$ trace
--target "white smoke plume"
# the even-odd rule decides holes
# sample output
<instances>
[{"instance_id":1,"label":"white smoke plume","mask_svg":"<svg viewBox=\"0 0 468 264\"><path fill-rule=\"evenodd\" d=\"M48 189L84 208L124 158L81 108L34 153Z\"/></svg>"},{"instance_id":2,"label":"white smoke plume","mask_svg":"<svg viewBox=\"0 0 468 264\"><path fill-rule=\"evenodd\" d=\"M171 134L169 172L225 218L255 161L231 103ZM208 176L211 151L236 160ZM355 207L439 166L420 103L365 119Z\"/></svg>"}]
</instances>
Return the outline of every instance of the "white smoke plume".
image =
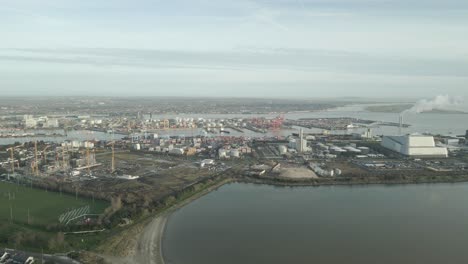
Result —
<instances>
[{"instance_id":1,"label":"white smoke plume","mask_svg":"<svg viewBox=\"0 0 468 264\"><path fill-rule=\"evenodd\" d=\"M454 97L447 95L439 95L434 98L430 100L424 99L417 102L412 108L405 111L402 113L419 113L428 112L434 110L455 110L456 107L462 105L464 101L462 97Z\"/></svg>"}]
</instances>

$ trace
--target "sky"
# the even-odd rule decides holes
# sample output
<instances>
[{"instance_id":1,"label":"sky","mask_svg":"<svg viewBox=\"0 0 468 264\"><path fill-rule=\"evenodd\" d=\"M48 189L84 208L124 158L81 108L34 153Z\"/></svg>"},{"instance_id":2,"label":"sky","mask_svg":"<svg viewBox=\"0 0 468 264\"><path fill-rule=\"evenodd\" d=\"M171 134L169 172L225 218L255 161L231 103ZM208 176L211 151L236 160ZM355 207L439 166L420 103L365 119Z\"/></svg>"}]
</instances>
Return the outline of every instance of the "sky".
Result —
<instances>
[{"instance_id":1,"label":"sky","mask_svg":"<svg viewBox=\"0 0 468 264\"><path fill-rule=\"evenodd\" d=\"M464 0L187 0L13 0L0 0L0 90L3 96L46 95L129 96L200 96L317 98L328 97L376 97L426 98L441 94L468 97L468 1Z\"/></svg>"}]
</instances>

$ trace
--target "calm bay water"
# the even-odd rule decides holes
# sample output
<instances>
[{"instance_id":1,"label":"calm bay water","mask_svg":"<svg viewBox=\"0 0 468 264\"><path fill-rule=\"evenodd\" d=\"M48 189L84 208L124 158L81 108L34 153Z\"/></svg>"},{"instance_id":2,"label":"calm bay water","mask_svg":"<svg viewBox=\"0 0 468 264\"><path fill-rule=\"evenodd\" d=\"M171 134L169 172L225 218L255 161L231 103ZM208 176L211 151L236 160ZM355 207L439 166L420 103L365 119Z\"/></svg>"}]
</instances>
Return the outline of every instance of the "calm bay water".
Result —
<instances>
[{"instance_id":1,"label":"calm bay water","mask_svg":"<svg viewBox=\"0 0 468 264\"><path fill-rule=\"evenodd\" d=\"M468 263L468 184L445 184L423 185L305 187L290 188L237 183L224 186L175 212L169 219L163 241L163 251L168 264L231 264L322 263L349 263L354 264L373 263Z\"/></svg>"}]
</instances>

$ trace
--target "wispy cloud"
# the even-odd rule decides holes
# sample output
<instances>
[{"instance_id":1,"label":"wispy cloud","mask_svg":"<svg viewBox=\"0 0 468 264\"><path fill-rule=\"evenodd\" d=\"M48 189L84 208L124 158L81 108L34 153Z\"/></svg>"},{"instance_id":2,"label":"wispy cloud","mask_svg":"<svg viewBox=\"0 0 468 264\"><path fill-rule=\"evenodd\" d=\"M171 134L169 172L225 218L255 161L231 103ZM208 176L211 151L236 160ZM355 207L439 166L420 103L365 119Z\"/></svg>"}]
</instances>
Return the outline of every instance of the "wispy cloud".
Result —
<instances>
[{"instance_id":1,"label":"wispy cloud","mask_svg":"<svg viewBox=\"0 0 468 264\"><path fill-rule=\"evenodd\" d=\"M288 27L278 21L278 17L281 13L279 11L275 11L266 9L261 9L254 13L253 16L254 19L262 23L264 23L282 31L288 31L289 29Z\"/></svg>"},{"instance_id":2,"label":"wispy cloud","mask_svg":"<svg viewBox=\"0 0 468 264\"><path fill-rule=\"evenodd\" d=\"M375 56L354 52L342 52L330 50L321 50L278 48L241 48L233 51L203 52L166 50L116 49L30 49L14 50L6 49L0 50L0 65L9 61L51 63L87 65L101 67L124 67L156 69L199 69L216 70L259 71L269 69L292 71L321 72L325 71L329 72L392 75L413 76L431 76L468 77L468 60L450 60L380 56Z\"/></svg>"}]
</instances>

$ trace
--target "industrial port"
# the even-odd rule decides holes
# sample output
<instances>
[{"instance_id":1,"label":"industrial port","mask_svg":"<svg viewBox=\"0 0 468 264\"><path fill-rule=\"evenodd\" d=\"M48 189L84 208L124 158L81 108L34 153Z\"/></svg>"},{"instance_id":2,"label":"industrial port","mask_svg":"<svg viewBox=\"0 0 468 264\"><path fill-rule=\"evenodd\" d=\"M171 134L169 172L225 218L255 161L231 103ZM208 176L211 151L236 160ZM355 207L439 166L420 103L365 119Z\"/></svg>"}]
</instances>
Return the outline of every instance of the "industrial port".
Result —
<instances>
[{"instance_id":1,"label":"industrial port","mask_svg":"<svg viewBox=\"0 0 468 264\"><path fill-rule=\"evenodd\" d=\"M86 111L48 114L44 111L28 111L22 106L4 106L0 123L0 178L6 185L3 191L5 206L1 207L13 227L21 227L20 235L28 234L28 228L43 228L44 234L36 238L51 242L46 252L62 251L78 247L90 251L109 252L109 244L96 241L102 239L113 241L115 234L110 230L125 230L191 194L229 181L238 181L284 185L309 185L393 183L446 182L468 181L468 132L464 135L417 134L400 132L412 124L405 124L401 118L396 122L345 117L302 118L292 119L289 112L245 113L245 105L238 105L239 111L227 114L211 113L171 114L134 109L127 107L116 113L114 106L105 108L106 102L98 113L91 105ZM21 195L21 190L30 190L29 199L36 197L35 189L62 196L62 192L72 202L74 197L76 205L56 207L51 220L29 209L20 213L14 197ZM28 244L13 234L0 231L3 240L25 249ZM393 135L376 135L373 131L377 125L396 128L400 131ZM325 103L308 107L301 103L301 110L308 109L311 113L326 106L331 108L339 106ZM35 224L31 223L30 214L36 214ZM98 201L101 209L90 207ZM41 222L51 221L47 226ZM105 204L110 207L103 210Z\"/></svg>"}]
</instances>

